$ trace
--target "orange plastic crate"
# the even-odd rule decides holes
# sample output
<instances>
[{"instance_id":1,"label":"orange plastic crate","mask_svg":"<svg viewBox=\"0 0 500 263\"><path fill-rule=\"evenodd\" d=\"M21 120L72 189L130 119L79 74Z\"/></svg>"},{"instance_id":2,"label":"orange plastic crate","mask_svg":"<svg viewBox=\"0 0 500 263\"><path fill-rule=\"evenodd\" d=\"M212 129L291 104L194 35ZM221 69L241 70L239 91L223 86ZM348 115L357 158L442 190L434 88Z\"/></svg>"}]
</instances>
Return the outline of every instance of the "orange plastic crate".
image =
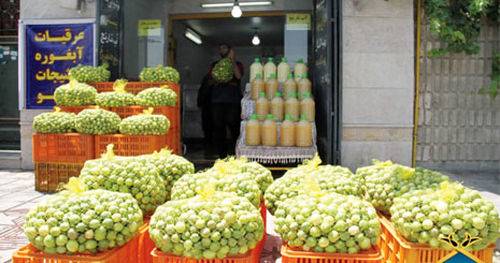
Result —
<instances>
[{"instance_id":1,"label":"orange plastic crate","mask_svg":"<svg viewBox=\"0 0 500 263\"><path fill-rule=\"evenodd\" d=\"M139 257L138 263L153 263L153 255L152 251L154 250L156 246L150 237L149 232L149 224L140 230L140 234L139 249L140 252L138 253ZM253 262L259 262L261 253L264 247L267 237L267 236L264 232L264 237L250 253L252 257ZM157 262L159 261L154 261Z\"/></svg>"},{"instance_id":2,"label":"orange plastic crate","mask_svg":"<svg viewBox=\"0 0 500 263\"><path fill-rule=\"evenodd\" d=\"M151 263L153 262L153 258L151 254L151 252L155 249L155 245L151 238L150 239L149 230L149 222L150 218L144 220L148 222L147 223L146 227L140 229L139 251L138 254L138 263Z\"/></svg>"},{"instance_id":3,"label":"orange plastic crate","mask_svg":"<svg viewBox=\"0 0 500 263\"><path fill-rule=\"evenodd\" d=\"M35 168L35 190L41 192L53 192L57 191L59 187L63 184L67 183L70 177L78 177L83 166L83 162L81 163L52 163L40 162L42 163L35 162L34 166Z\"/></svg>"},{"instance_id":4,"label":"orange plastic crate","mask_svg":"<svg viewBox=\"0 0 500 263\"><path fill-rule=\"evenodd\" d=\"M264 231L266 231L267 223L267 210L265 205L265 201L262 200L260 204L260 207L259 207L261 215L263 220L264 226Z\"/></svg>"},{"instance_id":5,"label":"orange plastic crate","mask_svg":"<svg viewBox=\"0 0 500 263\"><path fill-rule=\"evenodd\" d=\"M450 254L453 251L440 249L432 248L430 246L414 243L408 241L398 233L391 221L386 217L379 214L382 230L380 246L386 262L417 263L437 262L441 259ZM482 250L476 251L471 251L471 254L486 263L491 263L493 258L493 253L495 248L495 244L492 245Z\"/></svg>"},{"instance_id":6,"label":"orange plastic crate","mask_svg":"<svg viewBox=\"0 0 500 263\"><path fill-rule=\"evenodd\" d=\"M153 87L159 87L165 85L169 86L169 88L176 92L179 98L180 92L180 85L178 84L166 82L128 82L126 85L125 90L131 93L136 94L145 89ZM96 88L98 93L113 91L113 82L94 82L96 83L91 83L92 86Z\"/></svg>"},{"instance_id":7,"label":"orange plastic crate","mask_svg":"<svg viewBox=\"0 0 500 263\"><path fill-rule=\"evenodd\" d=\"M36 133L32 135L33 159L34 162L49 162L72 163L82 163L87 160L95 158L95 140L93 135L88 135L75 133L53 134L46 134Z\"/></svg>"},{"instance_id":8,"label":"orange plastic crate","mask_svg":"<svg viewBox=\"0 0 500 263\"><path fill-rule=\"evenodd\" d=\"M177 154L181 154L181 132L180 111L179 107L161 106L163 107L155 107L153 113L163 115L169 119L170 123L170 127L168 132L166 136L166 146L171 149L173 153ZM138 106L131 106L127 107L108 107L104 109L117 113L122 119L130 116L139 114L143 112L144 107Z\"/></svg>"},{"instance_id":9,"label":"orange plastic crate","mask_svg":"<svg viewBox=\"0 0 500 263\"><path fill-rule=\"evenodd\" d=\"M140 106L125 106L121 107L102 107L102 109L117 113L122 119L135 115L137 115L143 113L144 108Z\"/></svg>"},{"instance_id":10,"label":"orange plastic crate","mask_svg":"<svg viewBox=\"0 0 500 263\"><path fill-rule=\"evenodd\" d=\"M124 245L120 247L93 255L87 254L65 255L57 255L46 254L38 250L30 244L23 247L13 254L12 263L138 263L138 256L140 235L137 235ZM141 226L140 231L143 231L147 224Z\"/></svg>"},{"instance_id":11,"label":"orange plastic crate","mask_svg":"<svg viewBox=\"0 0 500 263\"><path fill-rule=\"evenodd\" d=\"M282 263L362 263L383 262L384 258L379 248L375 247L361 252L356 254L327 253L305 252L307 251L297 250L286 245L283 245L281 249Z\"/></svg>"},{"instance_id":12,"label":"orange plastic crate","mask_svg":"<svg viewBox=\"0 0 500 263\"><path fill-rule=\"evenodd\" d=\"M206 259L198 260L190 258L163 253L159 249L155 248L151 253L153 259L153 263L257 263L256 259L252 253L252 251L250 251L245 254L240 256L230 257L222 259Z\"/></svg>"},{"instance_id":13,"label":"orange plastic crate","mask_svg":"<svg viewBox=\"0 0 500 263\"><path fill-rule=\"evenodd\" d=\"M177 107L162 106L164 107L157 107L154 109L154 113L164 115L169 119L170 123L170 128L167 134L167 146L176 154L182 154L181 147L181 121L180 108L176 106Z\"/></svg>"},{"instance_id":14,"label":"orange plastic crate","mask_svg":"<svg viewBox=\"0 0 500 263\"><path fill-rule=\"evenodd\" d=\"M163 135L130 135L114 134L112 135L97 135L95 138L95 153L96 157L102 156L100 155L105 152L108 144L114 144L114 151L116 155L125 156L132 156L152 153L155 151L159 151L167 146L166 141L167 136Z\"/></svg>"},{"instance_id":15,"label":"orange plastic crate","mask_svg":"<svg viewBox=\"0 0 500 263\"><path fill-rule=\"evenodd\" d=\"M95 109L96 107L97 106L90 105L88 106L58 106L61 110L61 111L65 112L69 112L77 114L83 110L86 109Z\"/></svg>"}]
</instances>

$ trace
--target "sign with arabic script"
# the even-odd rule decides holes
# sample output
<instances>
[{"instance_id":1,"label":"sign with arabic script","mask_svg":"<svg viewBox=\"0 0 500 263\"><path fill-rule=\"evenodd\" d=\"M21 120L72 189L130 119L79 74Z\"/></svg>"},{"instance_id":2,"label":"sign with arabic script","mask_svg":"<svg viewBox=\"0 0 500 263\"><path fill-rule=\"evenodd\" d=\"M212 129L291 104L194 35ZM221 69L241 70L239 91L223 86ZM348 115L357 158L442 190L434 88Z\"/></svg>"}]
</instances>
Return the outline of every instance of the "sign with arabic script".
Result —
<instances>
[{"instance_id":1,"label":"sign with arabic script","mask_svg":"<svg viewBox=\"0 0 500 263\"><path fill-rule=\"evenodd\" d=\"M53 94L56 87L68 82L69 78L68 73L70 68L77 66L78 64L89 65L94 65L94 23L69 23L67 24L27 24L24 29L25 35L24 47L25 54L23 62L25 63L24 71L25 79L25 104L27 109L37 109L52 108L54 105Z\"/></svg>"}]
</instances>

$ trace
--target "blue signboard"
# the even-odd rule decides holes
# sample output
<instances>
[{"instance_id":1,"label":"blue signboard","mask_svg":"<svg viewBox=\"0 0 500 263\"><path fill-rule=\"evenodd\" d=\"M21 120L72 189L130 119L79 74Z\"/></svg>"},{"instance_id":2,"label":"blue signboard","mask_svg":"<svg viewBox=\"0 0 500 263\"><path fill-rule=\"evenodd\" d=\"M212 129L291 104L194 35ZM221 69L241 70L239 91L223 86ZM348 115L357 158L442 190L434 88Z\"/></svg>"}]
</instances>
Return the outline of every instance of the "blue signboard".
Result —
<instances>
[{"instance_id":1,"label":"blue signboard","mask_svg":"<svg viewBox=\"0 0 500 263\"><path fill-rule=\"evenodd\" d=\"M26 99L25 104L27 109L41 109L52 108L54 105L53 94L56 87L68 82L69 78L68 74L69 69L79 64L90 65L94 65L94 23L69 23L67 24L29 24L25 26L25 93Z\"/></svg>"}]
</instances>

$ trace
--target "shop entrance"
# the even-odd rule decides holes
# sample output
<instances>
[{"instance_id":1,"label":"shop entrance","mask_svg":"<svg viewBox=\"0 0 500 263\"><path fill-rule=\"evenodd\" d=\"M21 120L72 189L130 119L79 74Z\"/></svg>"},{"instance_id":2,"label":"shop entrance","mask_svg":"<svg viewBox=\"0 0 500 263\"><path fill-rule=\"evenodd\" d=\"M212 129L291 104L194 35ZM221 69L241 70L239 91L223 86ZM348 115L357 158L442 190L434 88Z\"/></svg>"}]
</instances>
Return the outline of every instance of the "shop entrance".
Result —
<instances>
[{"instance_id":1,"label":"shop entrance","mask_svg":"<svg viewBox=\"0 0 500 263\"><path fill-rule=\"evenodd\" d=\"M298 58L304 58L309 67L308 77L313 83L312 93L316 102L316 141L317 149L324 162L336 164L340 162L340 134L341 116L340 112L341 82L341 34L340 1L295 1L275 0L268 6L244 6L242 18L233 18L227 4L233 1L222 1L225 7L209 8L203 7L212 1L171 0L152 0L147 2L141 1L124 1L124 28L133 28L144 22L152 22L159 26L155 34L144 36L134 30L123 30L123 68L120 76L132 80L137 79L141 69L146 66L167 65L175 67L181 73L182 97L182 133L187 157L195 162L210 160L215 157L209 153L206 157L204 151L201 111L197 104L198 89L212 62L218 59L217 44L225 42L235 47L236 57L246 67L241 89L245 87L248 82L249 67L257 55L263 58L273 56L280 60L282 56L286 56L292 67ZM292 40L287 40L287 33L299 24L303 25L307 24L305 32L299 33L302 28L291 34ZM292 39L298 36L293 33L306 34L306 40L302 42ZM252 39L256 33L261 42L258 46L253 46ZM294 52L286 52L289 43L296 44ZM297 49L301 50L300 55L291 56ZM299 15L292 19L287 19L294 15ZM305 19L299 14L306 14Z\"/></svg>"},{"instance_id":2,"label":"shop entrance","mask_svg":"<svg viewBox=\"0 0 500 263\"><path fill-rule=\"evenodd\" d=\"M202 127L202 113L197 104L198 92L202 79L207 73L211 63L218 59L217 47L221 43L227 43L234 47L237 59L245 65L245 74L241 86L242 91L248 82L248 72L251 64L256 56L263 57L273 56L279 59L283 56L289 56L285 50L287 42L285 34L287 19L287 14L295 12L283 12L269 11L267 12L244 12L244 16L238 19L231 18L230 13L174 14L169 14L167 64L176 67L181 74L183 86L182 110L183 122L183 141L186 146L186 154L188 158L198 163L203 162L209 162L218 156L209 153L205 154L204 134ZM305 48L302 55L288 60L293 62L301 56L305 58L309 67L309 77L313 83L313 93L316 100L316 115L317 141L318 151L324 162L336 164L340 162L341 88L341 25L339 1L314 1L312 10L298 12L311 14L311 22L307 35L307 42L300 44ZM257 34L262 42L257 46L252 45L252 38ZM187 34L195 36L195 40L188 38Z\"/></svg>"},{"instance_id":3,"label":"shop entrance","mask_svg":"<svg viewBox=\"0 0 500 263\"><path fill-rule=\"evenodd\" d=\"M228 17L208 18L201 18L197 17L178 19L173 18L170 44L173 64L180 72L183 85L182 111L183 119L183 141L186 146L186 154L188 158L202 162L208 162L219 157L216 150L217 146L213 144L213 123L209 105L203 105L208 99L207 94L200 91L203 78L207 75L212 64L221 58L218 50L220 44L228 44L234 51L236 60L243 64L244 72L240 87L243 95L249 81L249 68L256 57L263 58L273 57L280 58L284 56L285 20L285 14L264 15L248 16L237 19ZM228 129L228 144L231 144L231 133ZM233 154L232 147L228 147L228 153ZM255 36L261 42L255 45ZM190 38L194 35L194 41ZM199 39L201 43L195 43Z\"/></svg>"}]
</instances>

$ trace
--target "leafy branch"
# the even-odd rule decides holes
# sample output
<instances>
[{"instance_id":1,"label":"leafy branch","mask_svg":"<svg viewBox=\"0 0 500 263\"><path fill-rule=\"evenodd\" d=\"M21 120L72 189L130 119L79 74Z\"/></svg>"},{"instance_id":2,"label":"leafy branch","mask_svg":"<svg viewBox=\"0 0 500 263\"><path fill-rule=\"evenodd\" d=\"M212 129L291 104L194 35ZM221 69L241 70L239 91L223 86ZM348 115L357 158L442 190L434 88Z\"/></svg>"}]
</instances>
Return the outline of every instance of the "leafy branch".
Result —
<instances>
[{"instance_id":1,"label":"leafy branch","mask_svg":"<svg viewBox=\"0 0 500 263\"><path fill-rule=\"evenodd\" d=\"M489 95L492 99L496 98L499 92L500 86L500 52L496 52L494 56L493 57L492 65L491 82L489 86L482 87L479 91L480 94Z\"/></svg>"},{"instance_id":2,"label":"leafy branch","mask_svg":"<svg viewBox=\"0 0 500 263\"><path fill-rule=\"evenodd\" d=\"M496 0L425 0L425 9L430 27L431 34L436 37L445 44L444 47L433 49L429 51L429 57L438 57L453 53L477 54L481 50L477 40L485 17L490 23L498 24L500 15L500 1ZM494 99L498 94L500 82L500 52L493 52L493 58L491 80L491 84L480 89L480 94L487 94Z\"/></svg>"}]
</instances>

